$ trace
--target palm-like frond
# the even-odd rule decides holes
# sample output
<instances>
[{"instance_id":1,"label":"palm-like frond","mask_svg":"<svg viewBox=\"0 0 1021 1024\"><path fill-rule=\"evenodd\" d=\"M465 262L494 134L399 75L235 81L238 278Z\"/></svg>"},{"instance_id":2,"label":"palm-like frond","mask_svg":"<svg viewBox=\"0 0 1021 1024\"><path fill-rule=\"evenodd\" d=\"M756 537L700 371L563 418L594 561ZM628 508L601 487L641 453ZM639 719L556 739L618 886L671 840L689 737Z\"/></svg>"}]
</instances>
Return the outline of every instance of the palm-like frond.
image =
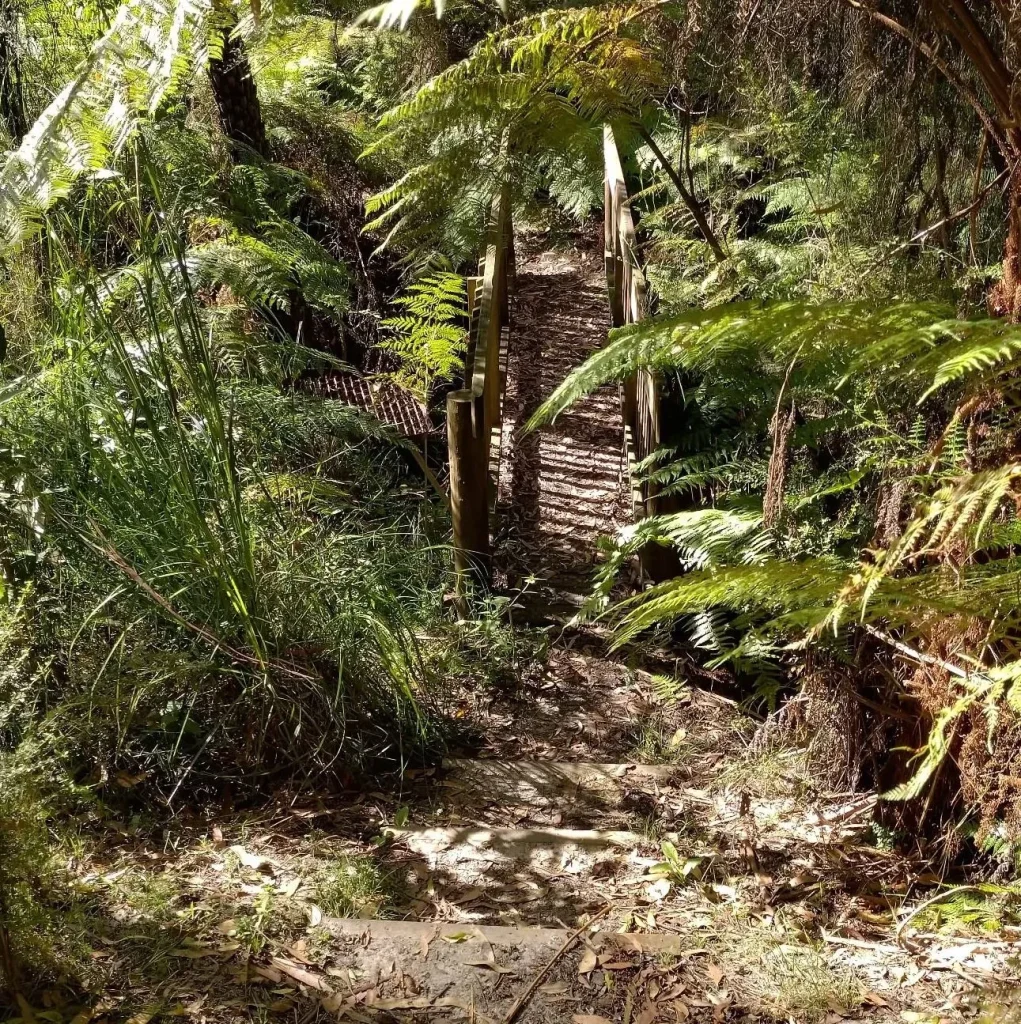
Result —
<instances>
[{"instance_id":1,"label":"palm-like frond","mask_svg":"<svg viewBox=\"0 0 1021 1024\"><path fill-rule=\"evenodd\" d=\"M16 150L7 157L0 171L0 229L7 244L13 244L36 228L43 213L83 175L109 172L110 166L142 119L152 115L184 80L192 68L205 60L209 50L205 26L212 0L128 0L119 9L111 25L73 77L55 96Z\"/></svg>"}]
</instances>

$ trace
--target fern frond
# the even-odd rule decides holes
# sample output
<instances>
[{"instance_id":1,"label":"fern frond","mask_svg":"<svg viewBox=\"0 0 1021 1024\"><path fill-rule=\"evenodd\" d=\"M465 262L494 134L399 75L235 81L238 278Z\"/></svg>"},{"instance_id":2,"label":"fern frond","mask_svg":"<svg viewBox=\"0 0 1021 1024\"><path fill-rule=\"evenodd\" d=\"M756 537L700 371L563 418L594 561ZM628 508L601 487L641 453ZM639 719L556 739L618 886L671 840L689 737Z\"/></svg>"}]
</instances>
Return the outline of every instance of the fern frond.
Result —
<instances>
[{"instance_id":1,"label":"fern frond","mask_svg":"<svg viewBox=\"0 0 1021 1024\"><path fill-rule=\"evenodd\" d=\"M204 62L207 52L206 22L211 10L211 0L127 0L118 10L109 29L95 45L70 82L63 87L39 117L17 150L9 155L0 169L0 233L9 246L38 229L41 217L56 200L68 194L75 181L85 175L107 173L135 129L183 84L193 67Z\"/></svg>"}]
</instances>

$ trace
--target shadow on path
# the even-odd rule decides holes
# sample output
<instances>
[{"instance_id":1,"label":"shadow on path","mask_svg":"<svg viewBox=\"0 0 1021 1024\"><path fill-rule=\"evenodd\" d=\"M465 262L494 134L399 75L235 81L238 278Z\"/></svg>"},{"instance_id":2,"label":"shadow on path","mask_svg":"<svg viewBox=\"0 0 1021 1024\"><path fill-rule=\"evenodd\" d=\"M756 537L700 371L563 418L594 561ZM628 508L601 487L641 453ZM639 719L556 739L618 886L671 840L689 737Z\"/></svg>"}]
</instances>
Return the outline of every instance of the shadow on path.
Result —
<instances>
[{"instance_id":1,"label":"shadow on path","mask_svg":"<svg viewBox=\"0 0 1021 1024\"><path fill-rule=\"evenodd\" d=\"M622 434L617 387L608 385L580 402L551 425L529 435L519 429L568 373L604 344L610 324L601 256L587 238L575 249L519 256L517 288L507 370L500 486L501 527L496 550L496 566L510 589L517 589L528 576L538 577L542 602L557 607L576 605L591 589L599 535L611 534L629 519L621 478Z\"/></svg>"}]
</instances>

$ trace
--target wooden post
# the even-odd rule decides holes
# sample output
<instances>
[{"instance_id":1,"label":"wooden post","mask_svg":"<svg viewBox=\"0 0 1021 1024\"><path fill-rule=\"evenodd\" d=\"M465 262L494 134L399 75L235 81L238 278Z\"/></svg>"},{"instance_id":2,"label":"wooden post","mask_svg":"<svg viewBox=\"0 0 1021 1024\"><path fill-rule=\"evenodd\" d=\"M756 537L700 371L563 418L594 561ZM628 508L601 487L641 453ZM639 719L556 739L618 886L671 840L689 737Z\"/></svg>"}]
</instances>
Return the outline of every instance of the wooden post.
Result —
<instances>
[{"instance_id":1,"label":"wooden post","mask_svg":"<svg viewBox=\"0 0 1021 1024\"><path fill-rule=\"evenodd\" d=\"M463 597L472 582L484 586L489 582L491 570L491 552L489 532L489 511L486 499L488 484L487 446L482 435L485 395L474 396L470 389L450 392L447 397L447 420L450 473L450 495L455 568L458 594Z\"/></svg>"},{"instance_id":2,"label":"wooden post","mask_svg":"<svg viewBox=\"0 0 1021 1024\"><path fill-rule=\"evenodd\" d=\"M604 127L604 261L612 324L616 327L639 322L647 317L646 282L636 259L635 227L622 166L611 126ZM634 519L676 511L677 498L661 495L656 484L636 482L636 466L659 447L661 440L660 382L656 374L641 369L624 381L621 390L622 417L625 437L625 469L629 472ZM680 563L674 550L652 544L644 547L638 556L642 572L656 583L680 574Z\"/></svg>"},{"instance_id":3,"label":"wooden post","mask_svg":"<svg viewBox=\"0 0 1021 1024\"><path fill-rule=\"evenodd\" d=\"M484 256L480 259L479 276L468 279L469 345L465 363L464 389L447 395L448 454L450 467L450 500L459 613L468 615L466 595L472 583L488 587L492 573L492 548L490 534L490 511L495 502L495 490L490 472L490 456L494 443L498 445L503 383L500 361L502 329L509 321L508 266L513 261L509 193L506 185L493 200Z\"/></svg>"}]
</instances>

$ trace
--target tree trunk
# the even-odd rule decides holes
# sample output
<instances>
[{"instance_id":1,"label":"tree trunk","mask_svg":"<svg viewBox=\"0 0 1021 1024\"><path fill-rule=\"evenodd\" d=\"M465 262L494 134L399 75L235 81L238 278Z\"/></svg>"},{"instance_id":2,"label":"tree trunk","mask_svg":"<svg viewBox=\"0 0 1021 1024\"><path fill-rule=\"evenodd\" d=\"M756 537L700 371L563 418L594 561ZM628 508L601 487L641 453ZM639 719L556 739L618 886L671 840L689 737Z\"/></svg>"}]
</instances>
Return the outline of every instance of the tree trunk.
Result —
<instances>
[{"instance_id":1,"label":"tree trunk","mask_svg":"<svg viewBox=\"0 0 1021 1024\"><path fill-rule=\"evenodd\" d=\"M1021 173L1016 170L1011 175L1006 198L1008 206L1007 232L1004 253L1002 277L990 293L988 300L989 312L995 316L1006 317L1016 322L1021 320Z\"/></svg>"},{"instance_id":2,"label":"tree trunk","mask_svg":"<svg viewBox=\"0 0 1021 1024\"><path fill-rule=\"evenodd\" d=\"M28 130L18 55L15 38L14 15L7 3L0 3L0 115L15 147L19 146Z\"/></svg>"},{"instance_id":3,"label":"tree trunk","mask_svg":"<svg viewBox=\"0 0 1021 1024\"><path fill-rule=\"evenodd\" d=\"M264 158L269 156L267 137L256 85L244 42L228 27L223 29L222 50L219 56L210 59L208 69L213 95L223 132L234 144L254 151Z\"/></svg>"}]
</instances>

